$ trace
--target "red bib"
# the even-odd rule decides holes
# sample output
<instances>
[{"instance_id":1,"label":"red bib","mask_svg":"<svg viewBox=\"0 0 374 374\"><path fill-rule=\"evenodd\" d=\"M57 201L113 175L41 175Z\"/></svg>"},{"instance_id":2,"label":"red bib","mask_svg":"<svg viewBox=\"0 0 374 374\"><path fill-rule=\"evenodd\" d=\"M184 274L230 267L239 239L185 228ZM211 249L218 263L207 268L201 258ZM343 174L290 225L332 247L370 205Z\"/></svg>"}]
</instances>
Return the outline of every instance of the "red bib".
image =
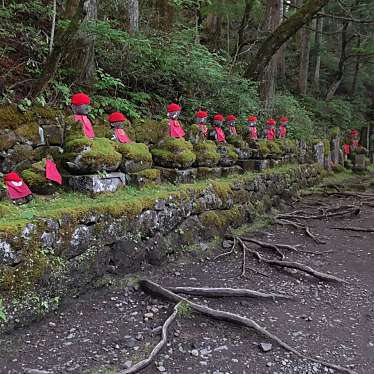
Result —
<instances>
[{"instance_id":1,"label":"red bib","mask_svg":"<svg viewBox=\"0 0 374 374\"><path fill-rule=\"evenodd\" d=\"M356 149L359 145L359 141L357 140L352 140L352 149Z\"/></svg>"},{"instance_id":2,"label":"red bib","mask_svg":"<svg viewBox=\"0 0 374 374\"><path fill-rule=\"evenodd\" d=\"M270 141L273 141L275 138L276 137L275 130L274 128L271 128L266 130L266 139Z\"/></svg>"},{"instance_id":3,"label":"red bib","mask_svg":"<svg viewBox=\"0 0 374 374\"><path fill-rule=\"evenodd\" d=\"M226 141L224 131L219 127L215 127L216 135L216 140L221 143Z\"/></svg>"},{"instance_id":4,"label":"red bib","mask_svg":"<svg viewBox=\"0 0 374 374\"><path fill-rule=\"evenodd\" d=\"M287 130L286 126L281 126L283 125L279 126L279 137L282 139L286 138Z\"/></svg>"},{"instance_id":5,"label":"red bib","mask_svg":"<svg viewBox=\"0 0 374 374\"><path fill-rule=\"evenodd\" d=\"M348 144L343 144L343 152L345 155L349 155L351 153L350 150L350 145Z\"/></svg>"},{"instance_id":6,"label":"red bib","mask_svg":"<svg viewBox=\"0 0 374 374\"><path fill-rule=\"evenodd\" d=\"M257 128L253 126L252 125L249 129L249 136L250 140L257 140L258 138L257 132Z\"/></svg>"},{"instance_id":7,"label":"red bib","mask_svg":"<svg viewBox=\"0 0 374 374\"><path fill-rule=\"evenodd\" d=\"M95 134L90 120L89 119L86 115L74 115L74 120L81 123L82 125L82 130L84 134L87 138L91 139L95 138Z\"/></svg>"},{"instance_id":8,"label":"red bib","mask_svg":"<svg viewBox=\"0 0 374 374\"><path fill-rule=\"evenodd\" d=\"M129 143L131 142L129 138L123 129L119 128L116 128L115 131L115 135L117 139L120 143Z\"/></svg>"},{"instance_id":9,"label":"red bib","mask_svg":"<svg viewBox=\"0 0 374 374\"><path fill-rule=\"evenodd\" d=\"M59 184L60 185L62 185L62 177L57 168L56 164L51 160L47 159L46 162L46 179L53 181Z\"/></svg>"},{"instance_id":10,"label":"red bib","mask_svg":"<svg viewBox=\"0 0 374 374\"><path fill-rule=\"evenodd\" d=\"M32 195L32 193L29 188L24 182L25 181L21 180L19 181L7 181L5 182L7 190L8 195L10 199L15 200L19 199Z\"/></svg>"},{"instance_id":11,"label":"red bib","mask_svg":"<svg viewBox=\"0 0 374 374\"><path fill-rule=\"evenodd\" d=\"M173 138L182 138L186 135L185 134L184 130L178 120L175 120L169 119L168 123L169 127L169 136Z\"/></svg>"}]
</instances>

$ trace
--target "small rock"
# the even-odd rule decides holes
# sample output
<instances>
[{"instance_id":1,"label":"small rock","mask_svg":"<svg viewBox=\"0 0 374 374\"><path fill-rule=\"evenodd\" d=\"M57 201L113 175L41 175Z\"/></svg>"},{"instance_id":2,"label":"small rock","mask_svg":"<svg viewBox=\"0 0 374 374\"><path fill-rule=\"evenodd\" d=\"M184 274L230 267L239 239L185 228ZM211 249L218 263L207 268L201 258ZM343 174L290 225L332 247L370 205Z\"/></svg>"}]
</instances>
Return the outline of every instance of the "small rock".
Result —
<instances>
[{"instance_id":1,"label":"small rock","mask_svg":"<svg viewBox=\"0 0 374 374\"><path fill-rule=\"evenodd\" d=\"M196 349L194 349L191 351L191 355L197 357L199 356L199 351Z\"/></svg>"},{"instance_id":2,"label":"small rock","mask_svg":"<svg viewBox=\"0 0 374 374\"><path fill-rule=\"evenodd\" d=\"M152 312L149 312L144 314L144 318L149 319L153 319L154 315Z\"/></svg>"},{"instance_id":3,"label":"small rock","mask_svg":"<svg viewBox=\"0 0 374 374\"><path fill-rule=\"evenodd\" d=\"M126 361L124 364L124 368L127 369L131 368L132 366L132 361Z\"/></svg>"},{"instance_id":4,"label":"small rock","mask_svg":"<svg viewBox=\"0 0 374 374\"><path fill-rule=\"evenodd\" d=\"M272 344L268 343L260 343L259 345L262 351L265 352L269 352L272 348Z\"/></svg>"},{"instance_id":5,"label":"small rock","mask_svg":"<svg viewBox=\"0 0 374 374\"><path fill-rule=\"evenodd\" d=\"M166 370L164 366L159 366L157 367L158 371L163 372L167 371Z\"/></svg>"},{"instance_id":6,"label":"small rock","mask_svg":"<svg viewBox=\"0 0 374 374\"><path fill-rule=\"evenodd\" d=\"M27 368L25 370L25 374L51 374L51 372L42 370L35 369L31 369Z\"/></svg>"}]
</instances>

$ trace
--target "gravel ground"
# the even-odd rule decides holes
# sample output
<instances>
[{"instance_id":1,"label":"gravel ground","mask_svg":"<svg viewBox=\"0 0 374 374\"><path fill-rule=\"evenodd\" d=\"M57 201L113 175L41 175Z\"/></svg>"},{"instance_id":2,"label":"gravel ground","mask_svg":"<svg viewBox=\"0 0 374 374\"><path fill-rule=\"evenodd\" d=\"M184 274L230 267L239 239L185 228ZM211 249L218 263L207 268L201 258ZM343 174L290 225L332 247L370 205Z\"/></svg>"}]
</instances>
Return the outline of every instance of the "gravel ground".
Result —
<instances>
[{"instance_id":1,"label":"gravel ground","mask_svg":"<svg viewBox=\"0 0 374 374\"><path fill-rule=\"evenodd\" d=\"M191 257L172 262L161 268L148 269L144 272L147 277L165 286L236 287L290 294L297 296L296 300L277 301L242 298L209 299L195 298L201 303L252 318L292 346L309 355L350 368L361 374L374 374L374 233L332 230L332 225L374 227L374 207L362 206L361 214L353 218L308 221L313 232L328 239L326 245L317 245L300 231L288 227L274 226L250 236L266 241L301 245L303 249L313 252L333 251L323 255L288 252L286 258L307 264L315 268L344 278L349 284L326 283L292 270L276 269L248 257L248 266L255 268L268 276L259 275L248 269L247 278L240 278L241 260L240 254L215 261L205 255L202 259ZM173 306L158 299L154 299L131 286L117 287L113 290L105 288L92 291L76 299L68 300L59 311L40 322L0 338L0 373L24 373L29 368L55 373L112 373L125 368L146 357L160 337L160 327L171 312ZM226 323L217 322L193 312L179 317L170 330L169 342L154 364L150 365L143 373L187 373L306 374L333 373L337 371L297 358L267 339L250 330ZM320 201L332 205L358 202L355 198L322 198L316 195L305 198L294 205L292 209L306 209L305 204L317 206ZM261 250L262 253L272 257L272 252ZM216 254L225 250L216 248Z\"/></svg>"}]
</instances>

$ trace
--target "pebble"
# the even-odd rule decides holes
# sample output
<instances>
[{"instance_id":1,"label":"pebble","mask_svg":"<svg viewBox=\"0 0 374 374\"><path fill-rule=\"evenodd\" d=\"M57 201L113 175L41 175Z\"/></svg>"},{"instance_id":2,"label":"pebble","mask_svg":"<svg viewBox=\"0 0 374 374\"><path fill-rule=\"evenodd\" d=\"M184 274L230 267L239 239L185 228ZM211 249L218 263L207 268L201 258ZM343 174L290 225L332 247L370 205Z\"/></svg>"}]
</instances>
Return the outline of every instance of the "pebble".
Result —
<instances>
[{"instance_id":1,"label":"pebble","mask_svg":"<svg viewBox=\"0 0 374 374\"><path fill-rule=\"evenodd\" d=\"M272 344L268 343L260 343L259 345L262 351L265 352L269 352L272 348Z\"/></svg>"},{"instance_id":2,"label":"pebble","mask_svg":"<svg viewBox=\"0 0 374 374\"><path fill-rule=\"evenodd\" d=\"M199 356L199 353L197 349L193 349L191 352L191 355L197 357Z\"/></svg>"},{"instance_id":3,"label":"pebble","mask_svg":"<svg viewBox=\"0 0 374 374\"><path fill-rule=\"evenodd\" d=\"M167 369L163 366L159 366L157 367L158 371L163 372L167 371L165 370Z\"/></svg>"}]
</instances>

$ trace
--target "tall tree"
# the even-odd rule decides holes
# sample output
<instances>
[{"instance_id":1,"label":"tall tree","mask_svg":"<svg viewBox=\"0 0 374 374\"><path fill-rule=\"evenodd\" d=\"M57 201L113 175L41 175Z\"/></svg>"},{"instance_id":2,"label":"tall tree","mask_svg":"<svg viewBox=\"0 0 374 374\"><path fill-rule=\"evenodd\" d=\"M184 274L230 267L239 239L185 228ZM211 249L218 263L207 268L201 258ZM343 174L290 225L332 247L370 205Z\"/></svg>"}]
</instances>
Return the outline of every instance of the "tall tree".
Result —
<instances>
[{"instance_id":1,"label":"tall tree","mask_svg":"<svg viewBox=\"0 0 374 374\"><path fill-rule=\"evenodd\" d=\"M299 68L299 74L298 83L299 91L300 95L305 96L307 92L308 78L309 68L310 46L310 29L304 25L299 31L299 41L300 45L299 46L300 53Z\"/></svg>"},{"instance_id":2,"label":"tall tree","mask_svg":"<svg viewBox=\"0 0 374 374\"><path fill-rule=\"evenodd\" d=\"M321 55L321 48L323 28L324 18L323 16L317 16L315 26L315 32L314 55L314 67L313 86L314 90L317 95L319 95L320 89L320 77Z\"/></svg>"},{"instance_id":3,"label":"tall tree","mask_svg":"<svg viewBox=\"0 0 374 374\"><path fill-rule=\"evenodd\" d=\"M301 27L309 22L317 12L318 13L330 0L306 0L303 6L299 9L271 33L260 46L260 47L256 55L248 66L245 73L245 77L254 79L258 79L263 73L272 58L282 45L298 31Z\"/></svg>"},{"instance_id":4,"label":"tall tree","mask_svg":"<svg viewBox=\"0 0 374 374\"><path fill-rule=\"evenodd\" d=\"M131 34L135 33L139 31L139 0L127 0L127 10L129 22L129 33Z\"/></svg>"},{"instance_id":5,"label":"tall tree","mask_svg":"<svg viewBox=\"0 0 374 374\"><path fill-rule=\"evenodd\" d=\"M46 60L44 64L41 77L33 83L30 94L31 98L35 98L45 91L47 88L49 83L54 77L63 57L70 46L74 37L79 29L84 17L84 4L85 0L67 0L64 12L61 17L62 20L68 21L68 26L64 29L60 26L56 31L56 36L54 45L52 51Z\"/></svg>"},{"instance_id":6,"label":"tall tree","mask_svg":"<svg viewBox=\"0 0 374 374\"><path fill-rule=\"evenodd\" d=\"M272 108L275 89L276 76L278 61L278 57L275 53L271 59L264 70L262 75L260 79L260 94L261 98L264 103L264 108L266 112L270 112ZM271 33L277 28L281 21L281 9L283 6L282 0L268 0L266 5L265 22L265 31Z\"/></svg>"},{"instance_id":7,"label":"tall tree","mask_svg":"<svg viewBox=\"0 0 374 374\"><path fill-rule=\"evenodd\" d=\"M66 55L65 64L66 66L71 68L75 73L77 83L84 84L89 84L93 82L96 76L95 45L95 33L88 30L97 20L97 0L84 0L84 17L81 28L75 35Z\"/></svg>"}]
</instances>

